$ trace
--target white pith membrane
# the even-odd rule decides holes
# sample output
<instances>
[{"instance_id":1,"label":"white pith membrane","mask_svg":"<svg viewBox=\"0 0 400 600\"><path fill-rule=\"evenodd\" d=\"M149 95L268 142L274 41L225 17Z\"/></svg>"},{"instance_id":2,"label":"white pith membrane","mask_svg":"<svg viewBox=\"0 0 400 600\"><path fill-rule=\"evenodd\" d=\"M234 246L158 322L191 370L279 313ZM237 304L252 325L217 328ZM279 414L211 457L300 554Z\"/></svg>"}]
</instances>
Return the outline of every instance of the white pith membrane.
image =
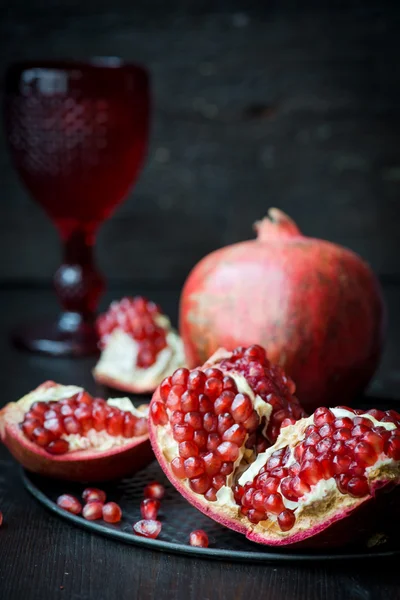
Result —
<instances>
[{"instance_id":1,"label":"white pith membrane","mask_svg":"<svg viewBox=\"0 0 400 600\"><path fill-rule=\"evenodd\" d=\"M264 416L266 421L264 430L266 430L272 410L272 406L264 401L261 397L255 394L248 384L244 376L233 371L227 373L235 382L239 393L247 394L250 398L254 409L260 418L260 422ZM156 432L158 444L162 451L169 464L175 457L179 456L179 444L173 437L170 421L164 426L157 426ZM227 476L227 485L220 489L230 489L228 486L232 485L233 479L236 473L243 469L247 468L253 454L253 450L244 447L248 437L247 433L243 444L239 449L239 455L237 459L234 463L234 469L232 474ZM188 482L189 478L179 480L187 489L191 489ZM165 407L167 412L168 417L170 420L172 412L169 408ZM195 494L200 498L207 502L202 495Z\"/></svg>"},{"instance_id":2,"label":"white pith membrane","mask_svg":"<svg viewBox=\"0 0 400 600\"><path fill-rule=\"evenodd\" d=\"M51 408L51 403L64 399L70 398L79 393L85 390L77 386L67 386L55 384L50 387L40 386L17 402L8 404L4 419L0 421L0 426L3 430L8 423L19 425L23 422L25 414L35 402L43 401L49 404L49 408ZM98 431L91 429L83 435L77 434L62 434L60 439L65 439L69 444L69 449L67 454L77 451L87 450L89 449L100 453L111 449L129 444L135 438L128 438L121 436L113 436L104 431ZM118 408L122 411L129 412L137 418L148 417L148 405L144 404L136 408L129 398L111 398L106 401L109 406ZM3 431L0 429L0 437L3 437Z\"/></svg>"},{"instance_id":3,"label":"white pith membrane","mask_svg":"<svg viewBox=\"0 0 400 600\"><path fill-rule=\"evenodd\" d=\"M294 456L294 449L297 444L304 441L306 428L314 423L314 415L298 420L295 424L282 428L276 443L254 459L253 451L245 449L243 444L239 457L235 463L233 473L227 477L226 484L217 491L217 500L213 502L205 499L203 495L192 492L187 479L179 479L180 484L184 486L196 500L196 504L202 506L209 515L214 512L224 516L228 520L239 522L244 526L251 536L258 534L261 539L264 535L270 539L281 540L305 532L304 538L318 525L333 521L336 515L351 511L370 497L369 495L360 498L341 493L333 476L328 480L322 479L310 487L310 492L299 498L296 503L281 495L285 508L293 510L296 518L294 526L289 531L282 531L277 522L277 515L268 514L268 518L256 524L251 522L240 510L240 506L235 502L232 489L237 482L241 486L254 480L271 455L276 451L288 446L292 449L289 458L285 464L286 468L297 461ZM389 458L383 451L377 458L374 464L365 468L365 476L371 489L374 489L374 484L382 481L400 483L400 461ZM168 463L179 454L178 445L172 435L170 422L166 426L156 426L156 434L158 445ZM394 423L380 421L367 413L357 414L341 408L330 408L336 418L348 417L353 420L357 417L363 417L372 421L373 427L380 426L389 431L399 429ZM251 398L254 407L260 415L257 406L262 403L266 408L267 424L272 408L259 397L255 397L243 376L229 371L229 376L235 379L239 392L246 392Z\"/></svg>"},{"instance_id":4,"label":"white pith membrane","mask_svg":"<svg viewBox=\"0 0 400 600\"><path fill-rule=\"evenodd\" d=\"M177 369L185 365L185 358L182 340L176 331L172 329L169 319L164 315L156 315L153 320L166 331L166 338L167 346L158 353L155 362L147 368L141 368L137 366L137 358L139 350L139 343L121 328L114 329L107 339L105 346L102 351L100 358L93 371L94 377L105 377L118 381L121 385L134 386L145 389L155 389L164 378L172 373Z\"/></svg>"}]
</instances>

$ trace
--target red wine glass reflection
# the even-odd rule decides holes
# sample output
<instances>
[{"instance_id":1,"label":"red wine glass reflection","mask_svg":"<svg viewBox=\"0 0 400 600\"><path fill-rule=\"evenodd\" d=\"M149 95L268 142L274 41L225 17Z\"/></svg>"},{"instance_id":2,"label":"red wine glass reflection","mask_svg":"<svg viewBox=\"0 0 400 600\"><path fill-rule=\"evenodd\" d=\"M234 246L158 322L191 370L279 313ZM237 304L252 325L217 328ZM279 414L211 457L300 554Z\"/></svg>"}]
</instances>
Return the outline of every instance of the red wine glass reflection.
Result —
<instances>
[{"instance_id":1,"label":"red wine glass reflection","mask_svg":"<svg viewBox=\"0 0 400 600\"><path fill-rule=\"evenodd\" d=\"M103 59L87 63L63 62L36 62L11 65L6 74L4 104L6 134L14 164L23 182L33 197L44 209L58 230L64 247L64 259L54 278L56 292L63 310L57 322L38 324L20 329L14 336L15 342L27 349L58 355L84 355L96 351L97 342L94 326L95 311L104 286L103 278L95 267L92 250L98 228L122 201L136 180L143 162L147 147L150 103L148 74L142 67L121 63L117 60Z\"/></svg>"}]
</instances>

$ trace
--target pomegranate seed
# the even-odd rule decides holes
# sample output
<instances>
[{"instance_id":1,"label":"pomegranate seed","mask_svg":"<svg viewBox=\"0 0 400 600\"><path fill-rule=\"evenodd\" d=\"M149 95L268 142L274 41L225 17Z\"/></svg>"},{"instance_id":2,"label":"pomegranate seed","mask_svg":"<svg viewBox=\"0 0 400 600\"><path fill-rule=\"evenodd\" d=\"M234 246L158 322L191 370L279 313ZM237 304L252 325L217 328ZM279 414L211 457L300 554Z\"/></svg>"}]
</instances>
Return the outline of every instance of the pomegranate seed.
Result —
<instances>
[{"instance_id":1,"label":"pomegranate seed","mask_svg":"<svg viewBox=\"0 0 400 600\"><path fill-rule=\"evenodd\" d=\"M322 469L320 463L316 460L310 460L304 462L301 467L299 475L302 480L306 483L310 485L316 484L322 477L323 475Z\"/></svg>"},{"instance_id":2,"label":"pomegranate seed","mask_svg":"<svg viewBox=\"0 0 400 600\"><path fill-rule=\"evenodd\" d=\"M215 489L218 490L225 485L226 481L226 477L224 475L220 474L221 475L214 475L214 477L212 479L212 484Z\"/></svg>"},{"instance_id":3,"label":"pomegranate seed","mask_svg":"<svg viewBox=\"0 0 400 600\"><path fill-rule=\"evenodd\" d=\"M382 451L383 453L384 446L384 442L380 435L376 433L371 430L367 430L369 431L363 435L362 440L372 446L374 450L377 455L381 454Z\"/></svg>"},{"instance_id":4,"label":"pomegranate seed","mask_svg":"<svg viewBox=\"0 0 400 600\"><path fill-rule=\"evenodd\" d=\"M316 445L316 449L318 454L323 454L327 452L332 448L333 442L331 438L327 437L325 437Z\"/></svg>"},{"instance_id":5,"label":"pomegranate seed","mask_svg":"<svg viewBox=\"0 0 400 600\"><path fill-rule=\"evenodd\" d=\"M293 425L296 423L296 420L292 418L286 418L282 421L281 425L281 429L288 426Z\"/></svg>"},{"instance_id":6,"label":"pomegranate seed","mask_svg":"<svg viewBox=\"0 0 400 600\"><path fill-rule=\"evenodd\" d=\"M229 429L225 430L222 436L223 441L227 441L235 443L237 446L241 447L245 440L246 436L246 431L242 425L238 424L233 424Z\"/></svg>"},{"instance_id":7,"label":"pomegranate seed","mask_svg":"<svg viewBox=\"0 0 400 600\"><path fill-rule=\"evenodd\" d=\"M44 421L52 419L57 419L58 417L58 413L57 411L53 409L50 409L46 411L43 416L44 420Z\"/></svg>"},{"instance_id":8,"label":"pomegranate seed","mask_svg":"<svg viewBox=\"0 0 400 600\"><path fill-rule=\"evenodd\" d=\"M288 469L288 472L291 477L298 475L301 467L299 463L295 462L296 463L292 463Z\"/></svg>"},{"instance_id":9,"label":"pomegranate seed","mask_svg":"<svg viewBox=\"0 0 400 600\"><path fill-rule=\"evenodd\" d=\"M353 475L354 476L363 476L365 472L365 466L356 462L357 461L352 461L350 465L349 466L349 474Z\"/></svg>"},{"instance_id":10,"label":"pomegranate seed","mask_svg":"<svg viewBox=\"0 0 400 600\"><path fill-rule=\"evenodd\" d=\"M202 430L199 430L194 432L193 439L194 442L201 451L205 450L207 446L207 436L206 432Z\"/></svg>"},{"instance_id":11,"label":"pomegranate seed","mask_svg":"<svg viewBox=\"0 0 400 600\"><path fill-rule=\"evenodd\" d=\"M293 527L295 523L295 516L292 510L288 509L284 509L278 516L277 519L279 526L282 531L288 531L293 528Z\"/></svg>"},{"instance_id":12,"label":"pomegranate seed","mask_svg":"<svg viewBox=\"0 0 400 600\"><path fill-rule=\"evenodd\" d=\"M123 434L124 414L117 409L113 409L107 417L106 422L106 430L109 435L114 436L119 436Z\"/></svg>"},{"instance_id":13,"label":"pomegranate seed","mask_svg":"<svg viewBox=\"0 0 400 600\"><path fill-rule=\"evenodd\" d=\"M321 438L325 438L330 437L332 436L335 430L332 424L324 424L319 430L319 434Z\"/></svg>"},{"instance_id":14,"label":"pomegranate seed","mask_svg":"<svg viewBox=\"0 0 400 600\"><path fill-rule=\"evenodd\" d=\"M265 520L266 516L265 512L258 511L254 509L250 509L247 514L247 517L249 521L255 524L259 523L261 520Z\"/></svg>"},{"instance_id":15,"label":"pomegranate seed","mask_svg":"<svg viewBox=\"0 0 400 600\"><path fill-rule=\"evenodd\" d=\"M45 402L40 401L36 401L38 402L33 403L30 409L32 412L39 416L43 416L44 414L48 409L49 408L49 404Z\"/></svg>"},{"instance_id":16,"label":"pomegranate seed","mask_svg":"<svg viewBox=\"0 0 400 600\"><path fill-rule=\"evenodd\" d=\"M220 470L222 464L222 460L218 456L211 452L209 452L203 456L203 460L206 473L211 476L217 474Z\"/></svg>"},{"instance_id":17,"label":"pomegranate seed","mask_svg":"<svg viewBox=\"0 0 400 600\"><path fill-rule=\"evenodd\" d=\"M230 391L224 391L216 400L214 404L214 410L216 415L224 414L230 411L233 402L235 398L235 393Z\"/></svg>"},{"instance_id":18,"label":"pomegranate seed","mask_svg":"<svg viewBox=\"0 0 400 600\"><path fill-rule=\"evenodd\" d=\"M227 376L226 375L223 379L223 389L228 391L237 392L237 387L235 382L231 377Z\"/></svg>"},{"instance_id":19,"label":"pomegranate seed","mask_svg":"<svg viewBox=\"0 0 400 600\"><path fill-rule=\"evenodd\" d=\"M294 449L294 456L297 461L301 461L304 453L305 452L305 448L302 443L300 443L296 445Z\"/></svg>"},{"instance_id":20,"label":"pomegranate seed","mask_svg":"<svg viewBox=\"0 0 400 600\"><path fill-rule=\"evenodd\" d=\"M253 503L254 489L249 488L244 494L242 498L242 506L245 507L252 507L253 505Z\"/></svg>"},{"instance_id":21,"label":"pomegranate seed","mask_svg":"<svg viewBox=\"0 0 400 600\"><path fill-rule=\"evenodd\" d=\"M369 431L371 430L363 425L357 425L352 429L351 433L353 437L358 437L363 435Z\"/></svg>"},{"instance_id":22,"label":"pomegranate seed","mask_svg":"<svg viewBox=\"0 0 400 600\"><path fill-rule=\"evenodd\" d=\"M184 413L181 411L175 410L177 411L173 411L171 415L170 420L171 425L178 424L182 424L184 423L185 413Z\"/></svg>"},{"instance_id":23,"label":"pomegranate seed","mask_svg":"<svg viewBox=\"0 0 400 600\"><path fill-rule=\"evenodd\" d=\"M136 522L133 526L133 530L136 535L153 539L157 538L161 530L162 526L161 522L155 520L146 519Z\"/></svg>"},{"instance_id":24,"label":"pomegranate seed","mask_svg":"<svg viewBox=\"0 0 400 600\"><path fill-rule=\"evenodd\" d=\"M317 450L315 446L308 446L310 447L306 447L301 461L305 462L316 459L318 455L318 454Z\"/></svg>"},{"instance_id":25,"label":"pomegranate seed","mask_svg":"<svg viewBox=\"0 0 400 600\"><path fill-rule=\"evenodd\" d=\"M33 430L32 435L32 441L38 445L42 447L45 447L49 445L49 444L52 440L52 434L48 431L41 427L37 427Z\"/></svg>"},{"instance_id":26,"label":"pomegranate seed","mask_svg":"<svg viewBox=\"0 0 400 600\"><path fill-rule=\"evenodd\" d=\"M60 401L60 413L63 417L68 416L70 416L74 414L74 408L72 407L68 404L61 404L62 401Z\"/></svg>"},{"instance_id":27,"label":"pomegranate seed","mask_svg":"<svg viewBox=\"0 0 400 600\"><path fill-rule=\"evenodd\" d=\"M64 426L67 434L80 434L82 433L82 429L80 424L76 419L74 416L64 417Z\"/></svg>"},{"instance_id":28,"label":"pomegranate seed","mask_svg":"<svg viewBox=\"0 0 400 600\"><path fill-rule=\"evenodd\" d=\"M318 427L324 426L323 425L332 423L335 419L334 415L333 414L329 409L324 407L319 407L321 408L317 408L314 414L313 420L315 425Z\"/></svg>"},{"instance_id":29,"label":"pomegranate seed","mask_svg":"<svg viewBox=\"0 0 400 600\"><path fill-rule=\"evenodd\" d=\"M208 368L205 372L205 374L207 378L215 378L221 380L222 380L224 376L223 372L219 369L214 367L210 367L212 368Z\"/></svg>"},{"instance_id":30,"label":"pomegranate seed","mask_svg":"<svg viewBox=\"0 0 400 600\"><path fill-rule=\"evenodd\" d=\"M214 488L210 488L206 491L204 495L205 499L211 502L213 502L217 500L217 496L216 491Z\"/></svg>"},{"instance_id":31,"label":"pomegranate seed","mask_svg":"<svg viewBox=\"0 0 400 600\"><path fill-rule=\"evenodd\" d=\"M93 406L92 415L92 425L95 431L102 431L106 429L106 418L107 414L104 406L100 406L96 404Z\"/></svg>"},{"instance_id":32,"label":"pomegranate seed","mask_svg":"<svg viewBox=\"0 0 400 600\"><path fill-rule=\"evenodd\" d=\"M267 512L272 514L277 515L283 511L285 507L283 503L282 496L278 493L272 493L266 497L264 507Z\"/></svg>"},{"instance_id":33,"label":"pomegranate seed","mask_svg":"<svg viewBox=\"0 0 400 600\"><path fill-rule=\"evenodd\" d=\"M32 435L34 430L41 425L41 421L38 419L34 418L30 418L26 419L25 417L25 419L21 424L21 428L24 433L28 439L33 439Z\"/></svg>"},{"instance_id":34,"label":"pomegranate seed","mask_svg":"<svg viewBox=\"0 0 400 600\"><path fill-rule=\"evenodd\" d=\"M323 479L327 480L334 476L333 455L329 452L327 453L322 455L318 457L318 462L319 462L321 466L322 474Z\"/></svg>"},{"instance_id":35,"label":"pomegranate seed","mask_svg":"<svg viewBox=\"0 0 400 600\"><path fill-rule=\"evenodd\" d=\"M369 444L365 442L361 441L355 446L354 451L354 455L357 460L362 462L369 466L375 463L377 458L376 452L373 447Z\"/></svg>"},{"instance_id":36,"label":"pomegranate seed","mask_svg":"<svg viewBox=\"0 0 400 600\"><path fill-rule=\"evenodd\" d=\"M205 472L205 466L202 458L195 456L187 458L184 462L184 466L185 474L187 478L195 478L201 475Z\"/></svg>"},{"instance_id":37,"label":"pomegranate seed","mask_svg":"<svg viewBox=\"0 0 400 600\"><path fill-rule=\"evenodd\" d=\"M385 414L383 411L376 409L371 409L365 412L370 415L376 419L376 420L381 421L383 417L384 419Z\"/></svg>"},{"instance_id":38,"label":"pomegranate seed","mask_svg":"<svg viewBox=\"0 0 400 600\"><path fill-rule=\"evenodd\" d=\"M386 454L391 458L394 460L400 460L400 436L398 435L392 435L386 445L385 450Z\"/></svg>"},{"instance_id":39,"label":"pomegranate seed","mask_svg":"<svg viewBox=\"0 0 400 600\"><path fill-rule=\"evenodd\" d=\"M203 394L199 394L199 412L203 414L206 413L210 412L214 410L214 408L213 404L208 397Z\"/></svg>"},{"instance_id":40,"label":"pomegranate seed","mask_svg":"<svg viewBox=\"0 0 400 600\"><path fill-rule=\"evenodd\" d=\"M331 451L335 454L339 455L343 455L348 453L348 449L343 441L337 441L331 446ZM349 440L345 443L347 443L351 440Z\"/></svg>"},{"instance_id":41,"label":"pomegranate seed","mask_svg":"<svg viewBox=\"0 0 400 600\"><path fill-rule=\"evenodd\" d=\"M67 494L63 494L57 498L57 505L61 508L67 511L77 515L82 512L82 506L78 499L71 495Z\"/></svg>"},{"instance_id":42,"label":"pomegranate seed","mask_svg":"<svg viewBox=\"0 0 400 600\"><path fill-rule=\"evenodd\" d=\"M290 477L285 477L281 482L280 492L283 496L289 500L293 501L297 501L298 497L296 493L294 493L291 486L292 482L292 478Z\"/></svg>"},{"instance_id":43,"label":"pomegranate seed","mask_svg":"<svg viewBox=\"0 0 400 600\"><path fill-rule=\"evenodd\" d=\"M183 459L179 457L175 457L171 462L171 468L174 474L180 479L182 479L186 477L184 468L183 463Z\"/></svg>"},{"instance_id":44,"label":"pomegranate seed","mask_svg":"<svg viewBox=\"0 0 400 600\"><path fill-rule=\"evenodd\" d=\"M236 422L243 423L252 415L253 409L252 403L248 395L239 393L235 397L232 403L231 408L231 413Z\"/></svg>"},{"instance_id":45,"label":"pomegranate seed","mask_svg":"<svg viewBox=\"0 0 400 600\"><path fill-rule=\"evenodd\" d=\"M265 505L266 497L264 493L260 490L258 490L254 493L252 501L253 503L253 507L257 510L261 511L265 511Z\"/></svg>"},{"instance_id":46,"label":"pomegranate seed","mask_svg":"<svg viewBox=\"0 0 400 600\"><path fill-rule=\"evenodd\" d=\"M165 487L161 484L157 482L153 482L149 484L144 488L144 494L145 498L154 498L160 500L164 497L165 493Z\"/></svg>"},{"instance_id":47,"label":"pomegranate seed","mask_svg":"<svg viewBox=\"0 0 400 600\"><path fill-rule=\"evenodd\" d=\"M197 412L187 412L185 416L184 421L190 425L195 429L200 430L203 426L203 419L201 413Z\"/></svg>"},{"instance_id":48,"label":"pomegranate seed","mask_svg":"<svg viewBox=\"0 0 400 600\"><path fill-rule=\"evenodd\" d=\"M159 389L161 398L164 403L166 402L170 391L172 386L171 379L171 377L166 377L161 383Z\"/></svg>"},{"instance_id":49,"label":"pomegranate seed","mask_svg":"<svg viewBox=\"0 0 400 600\"><path fill-rule=\"evenodd\" d=\"M190 533L189 539L189 543L191 546L207 548L209 544L209 540L207 534L202 530L195 530Z\"/></svg>"},{"instance_id":50,"label":"pomegranate seed","mask_svg":"<svg viewBox=\"0 0 400 600\"><path fill-rule=\"evenodd\" d=\"M211 433L208 435L207 442L207 450L211 451L215 451L220 444L221 440L220 436L216 433Z\"/></svg>"},{"instance_id":51,"label":"pomegranate seed","mask_svg":"<svg viewBox=\"0 0 400 600\"><path fill-rule=\"evenodd\" d=\"M198 477L189 480L189 484L192 490L196 493L200 494L204 494L209 488L211 484L211 481L209 476L205 474Z\"/></svg>"},{"instance_id":52,"label":"pomegranate seed","mask_svg":"<svg viewBox=\"0 0 400 600\"><path fill-rule=\"evenodd\" d=\"M355 497L362 497L369 494L369 486L366 477L352 477L347 483L347 492L351 495Z\"/></svg>"},{"instance_id":53,"label":"pomegranate seed","mask_svg":"<svg viewBox=\"0 0 400 600\"><path fill-rule=\"evenodd\" d=\"M226 476L230 475L233 471L234 467L232 462L223 462L221 466L220 473L225 476Z\"/></svg>"},{"instance_id":54,"label":"pomegranate seed","mask_svg":"<svg viewBox=\"0 0 400 600\"><path fill-rule=\"evenodd\" d=\"M337 429L341 429L343 428L352 430L353 426L353 420L348 417L343 417L345 418L340 418L336 419L333 423L334 428Z\"/></svg>"},{"instance_id":55,"label":"pomegranate seed","mask_svg":"<svg viewBox=\"0 0 400 600\"><path fill-rule=\"evenodd\" d=\"M310 492L311 487L298 476L295 476L291 481L291 491L296 497L296 499Z\"/></svg>"},{"instance_id":56,"label":"pomegranate seed","mask_svg":"<svg viewBox=\"0 0 400 600\"><path fill-rule=\"evenodd\" d=\"M147 434L148 432L148 423L147 418L143 417L139 417L141 418L137 418L135 423L134 424L134 429L133 434L135 437L139 437Z\"/></svg>"},{"instance_id":57,"label":"pomegranate seed","mask_svg":"<svg viewBox=\"0 0 400 600\"><path fill-rule=\"evenodd\" d=\"M49 445L45 447L45 450L49 453L55 455L61 455L67 453L69 450L69 444L66 440L62 439L51 441Z\"/></svg>"},{"instance_id":58,"label":"pomegranate seed","mask_svg":"<svg viewBox=\"0 0 400 600\"><path fill-rule=\"evenodd\" d=\"M209 433L218 431L217 430L218 424L218 417L214 414L210 412L204 415L203 420L203 426L206 432L210 432Z\"/></svg>"},{"instance_id":59,"label":"pomegranate seed","mask_svg":"<svg viewBox=\"0 0 400 600\"><path fill-rule=\"evenodd\" d=\"M188 389L195 391L198 393L203 393L204 387L206 380L206 376L201 370L195 370L190 373L188 378L187 385Z\"/></svg>"},{"instance_id":60,"label":"pomegranate seed","mask_svg":"<svg viewBox=\"0 0 400 600\"><path fill-rule=\"evenodd\" d=\"M115 523L120 522L122 517L122 513L121 509L117 503L113 502L109 502L103 505L102 510L102 515L105 522L111 523Z\"/></svg>"},{"instance_id":61,"label":"pomegranate seed","mask_svg":"<svg viewBox=\"0 0 400 600\"><path fill-rule=\"evenodd\" d=\"M232 442L225 441L217 447L216 451L219 456L225 461L232 461L232 462L236 461L239 456L239 449L237 445Z\"/></svg>"},{"instance_id":62,"label":"pomegranate seed","mask_svg":"<svg viewBox=\"0 0 400 600\"><path fill-rule=\"evenodd\" d=\"M288 469L281 467L277 467L270 472L270 474L272 477L276 477L280 479L282 479L288 475Z\"/></svg>"},{"instance_id":63,"label":"pomegranate seed","mask_svg":"<svg viewBox=\"0 0 400 600\"><path fill-rule=\"evenodd\" d=\"M371 420L371 419L366 418L357 416L353 421L353 426L362 425L370 429L373 425L373 423Z\"/></svg>"},{"instance_id":64,"label":"pomegranate seed","mask_svg":"<svg viewBox=\"0 0 400 600\"><path fill-rule=\"evenodd\" d=\"M83 491L82 495L82 499L83 499L85 503L94 502L98 502L102 503L102 504L106 502L106 494L104 491L97 488L87 488Z\"/></svg>"},{"instance_id":65,"label":"pomegranate seed","mask_svg":"<svg viewBox=\"0 0 400 600\"><path fill-rule=\"evenodd\" d=\"M226 430L227 430L232 427L235 423L233 417L228 413L223 413L225 414L220 414L218 417L218 424L217 429L218 433L222 436Z\"/></svg>"},{"instance_id":66,"label":"pomegranate seed","mask_svg":"<svg viewBox=\"0 0 400 600\"><path fill-rule=\"evenodd\" d=\"M346 428L339 428L341 429L336 429L335 434L334 432L333 439L336 441L344 441L348 440L352 437L351 430Z\"/></svg>"},{"instance_id":67,"label":"pomegranate seed","mask_svg":"<svg viewBox=\"0 0 400 600\"><path fill-rule=\"evenodd\" d=\"M52 434L53 438L60 438L65 432L65 430L62 421L57 417L45 420L43 424L44 429L46 430Z\"/></svg>"},{"instance_id":68,"label":"pomegranate seed","mask_svg":"<svg viewBox=\"0 0 400 600\"><path fill-rule=\"evenodd\" d=\"M171 381L174 386L176 384L185 386L188 380L189 374L189 370L186 368L178 368L173 374L171 378Z\"/></svg>"},{"instance_id":69,"label":"pomegranate seed","mask_svg":"<svg viewBox=\"0 0 400 600\"><path fill-rule=\"evenodd\" d=\"M311 446L315 446L321 440L321 436L316 432L313 432L304 439L303 445L306 447Z\"/></svg>"},{"instance_id":70,"label":"pomegranate seed","mask_svg":"<svg viewBox=\"0 0 400 600\"><path fill-rule=\"evenodd\" d=\"M180 401L181 405L181 410L186 413L189 413L194 411L198 411L199 407L199 401L196 392L188 390L190 391L185 391L181 397Z\"/></svg>"},{"instance_id":71,"label":"pomegranate seed","mask_svg":"<svg viewBox=\"0 0 400 600\"><path fill-rule=\"evenodd\" d=\"M102 518L103 503L97 501L87 502L83 508L82 512L82 516L87 520L97 520Z\"/></svg>"},{"instance_id":72,"label":"pomegranate seed","mask_svg":"<svg viewBox=\"0 0 400 600\"><path fill-rule=\"evenodd\" d=\"M246 419L243 423L243 425L247 431L251 432L255 430L258 427L260 419L256 412L254 411L253 411L248 419ZM279 429L280 432L280 426L278 429Z\"/></svg>"},{"instance_id":73,"label":"pomegranate seed","mask_svg":"<svg viewBox=\"0 0 400 600\"><path fill-rule=\"evenodd\" d=\"M181 410L181 400L180 402L181 397L185 391L185 387L181 385L173 385L168 395L166 402L166 406L171 410Z\"/></svg>"},{"instance_id":74,"label":"pomegranate seed","mask_svg":"<svg viewBox=\"0 0 400 600\"><path fill-rule=\"evenodd\" d=\"M175 424L172 429L173 431L173 436L176 441L180 442L192 440L194 432L193 428L188 424L184 423L182 424Z\"/></svg>"},{"instance_id":75,"label":"pomegranate seed","mask_svg":"<svg viewBox=\"0 0 400 600\"><path fill-rule=\"evenodd\" d=\"M188 441L184 442L179 443L179 456L183 458L188 458L192 456L198 456L199 452L199 450L196 444L192 441Z\"/></svg>"},{"instance_id":76,"label":"pomegranate seed","mask_svg":"<svg viewBox=\"0 0 400 600\"><path fill-rule=\"evenodd\" d=\"M347 485L351 478L351 476L347 474L342 474L335 477L336 482L338 490L343 494L347 494Z\"/></svg>"},{"instance_id":77,"label":"pomegranate seed","mask_svg":"<svg viewBox=\"0 0 400 600\"><path fill-rule=\"evenodd\" d=\"M155 425L166 425L168 422L168 418L166 410L164 406L161 402L151 402L150 413L151 417ZM131 435L128 435L124 437L131 437ZM125 424L124 422L124 433L125 431ZM132 428L132 435L133 433L133 426Z\"/></svg>"},{"instance_id":78,"label":"pomegranate seed","mask_svg":"<svg viewBox=\"0 0 400 600\"><path fill-rule=\"evenodd\" d=\"M335 455L332 462L334 473L338 475L347 472L352 461L351 457L347 455Z\"/></svg>"},{"instance_id":79,"label":"pomegranate seed","mask_svg":"<svg viewBox=\"0 0 400 600\"><path fill-rule=\"evenodd\" d=\"M220 396L223 391L223 387L222 378L211 377L206 380L204 387L204 392L211 400L215 400Z\"/></svg>"}]
</instances>

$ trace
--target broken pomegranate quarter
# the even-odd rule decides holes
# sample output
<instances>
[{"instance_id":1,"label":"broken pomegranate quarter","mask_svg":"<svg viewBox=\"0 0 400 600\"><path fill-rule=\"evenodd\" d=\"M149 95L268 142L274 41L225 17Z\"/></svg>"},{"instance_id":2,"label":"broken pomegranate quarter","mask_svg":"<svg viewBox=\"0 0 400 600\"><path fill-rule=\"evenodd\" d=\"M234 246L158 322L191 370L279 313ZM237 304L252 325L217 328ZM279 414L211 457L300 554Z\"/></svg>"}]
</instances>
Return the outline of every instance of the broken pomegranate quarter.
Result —
<instances>
[{"instance_id":1,"label":"broken pomegranate quarter","mask_svg":"<svg viewBox=\"0 0 400 600\"><path fill-rule=\"evenodd\" d=\"M201 367L193 370L180 369L163 381L153 396L150 407L150 436L154 451L161 466L176 489L192 504L211 518L259 543L273 545L299 544L317 547L342 545L354 541L360 536L366 540L377 531L385 519L393 520L398 512L400 469L400 416L396 411L356 410L348 407L320 408L307 418L295 396L295 386L279 367L270 364L263 349L259 345L238 349L231 353L221 349Z\"/></svg>"},{"instance_id":2,"label":"broken pomegranate quarter","mask_svg":"<svg viewBox=\"0 0 400 600\"><path fill-rule=\"evenodd\" d=\"M113 388L134 393L152 393L163 379L177 368L184 365L185 361L182 341L176 331L172 329L170 321L163 313L157 304L139 296L112 302L107 312L99 316L97 323L97 328L100 340L101 356L93 372L94 377L98 382Z\"/></svg>"},{"instance_id":3,"label":"broken pomegranate quarter","mask_svg":"<svg viewBox=\"0 0 400 600\"><path fill-rule=\"evenodd\" d=\"M6 405L0 412L0 438L20 464L28 470L46 476L75 481L101 481L118 478L132 473L148 464L153 459L148 432L148 405L143 405L136 408L128 398L106 399L93 397L80 387L59 385L53 382L46 382L17 402Z\"/></svg>"}]
</instances>

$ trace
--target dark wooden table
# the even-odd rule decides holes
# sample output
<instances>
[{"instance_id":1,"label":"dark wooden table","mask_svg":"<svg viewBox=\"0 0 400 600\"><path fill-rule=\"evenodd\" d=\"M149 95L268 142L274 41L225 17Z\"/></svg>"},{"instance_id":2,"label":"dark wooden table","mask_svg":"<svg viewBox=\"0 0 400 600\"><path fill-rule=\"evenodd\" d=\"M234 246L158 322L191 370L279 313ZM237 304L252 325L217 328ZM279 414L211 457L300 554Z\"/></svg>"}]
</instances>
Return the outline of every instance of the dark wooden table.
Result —
<instances>
[{"instance_id":1,"label":"dark wooden table","mask_svg":"<svg viewBox=\"0 0 400 600\"><path fill-rule=\"evenodd\" d=\"M400 598L400 571L396 561L365 562L348 562L344 564L309 563L257 565L201 560L145 550L112 541L76 528L50 514L26 492L20 480L19 469L4 448L0 448L0 508L4 515L4 523L0 530L0 600L51 600L60 598L81 600L125 598L143 600L155 598L187 600L191 599L324 600L394 600ZM19 353L10 346L7 335L10 328L28 315L55 314L56 303L49 291L5 291L0 293L0 365L1 405L16 399L46 379L83 385L94 392L95 386L90 375L93 359L55 359ZM396 406L397 387L400 379L400 361L397 351L400 345L400 289L392 285L385 290L390 314L389 336L382 367L371 388L371 394L388 399ZM150 293L176 320L177 306L177 292ZM118 297L122 290L115 290L113 296Z\"/></svg>"}]
</instances>

